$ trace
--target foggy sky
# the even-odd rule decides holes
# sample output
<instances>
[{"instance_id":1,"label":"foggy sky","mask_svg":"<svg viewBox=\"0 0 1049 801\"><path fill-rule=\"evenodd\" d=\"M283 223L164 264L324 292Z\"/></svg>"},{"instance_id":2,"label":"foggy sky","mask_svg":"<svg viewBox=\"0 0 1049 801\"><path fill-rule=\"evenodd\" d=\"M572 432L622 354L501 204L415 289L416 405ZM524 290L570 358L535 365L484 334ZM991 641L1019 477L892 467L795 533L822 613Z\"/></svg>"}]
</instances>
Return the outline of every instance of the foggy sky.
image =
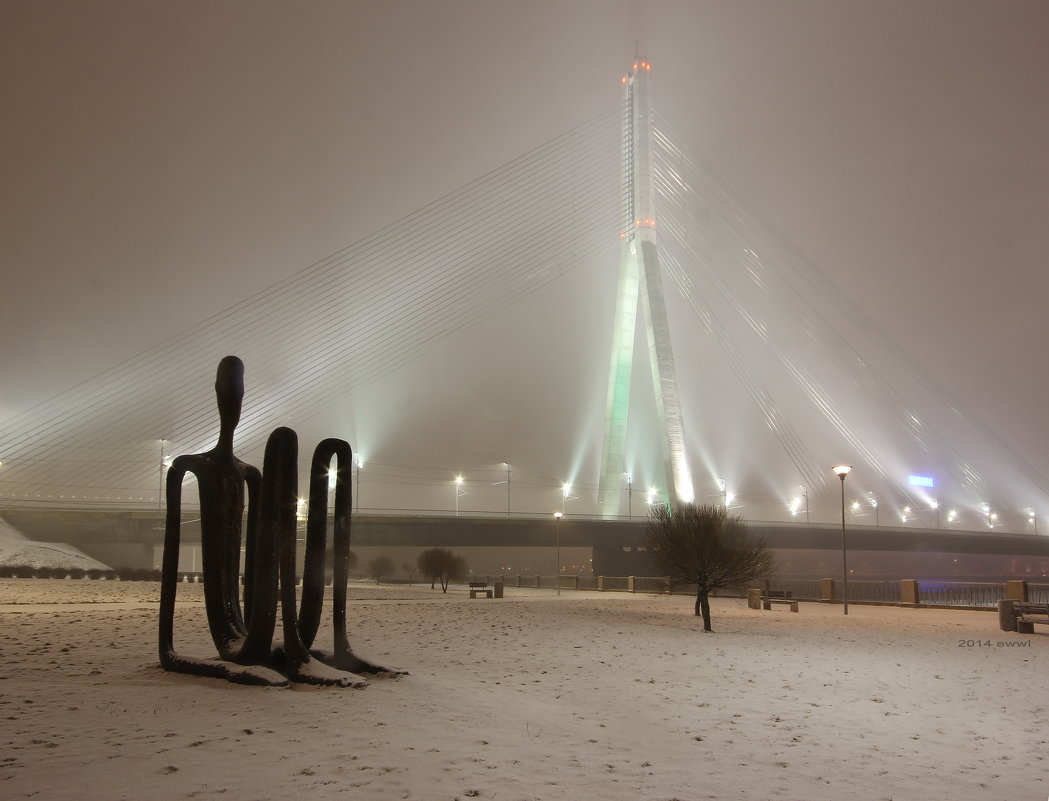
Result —
<instances>
[{"instance_id":1,"label":"foggy sky","mask_svg":"<svg viewBox=\"0 0 1049 801\"><path fill-rule=\"evenodd\" d=\"M198 322L616 104L636 47L653 62L653 102L695 152L756 207L1012 446L1043 471L1049 471L1049 434L1044 423L1049 184L1047 97L1049 5L1043 2L564 2L45 2L0 0L0 93L4 107L0 248L3 269L0 421ZM486 443L471 442L470 403L462 394L463 371L513 366L556 377L524 398L499 395L506 419L550 420L550 441L569 439L575 421L555 420L576 364L607 364L607 353L588 353L594 311L612 289L580 297L570 280L517 311L440 346L419 369L391 379L384 391L423 396L399 407L421 461L440 466L501 461L535 430L492 431ZM504 328L532 324L540 314L544 331L524 338Z\"/></svg>"}]
</instances>

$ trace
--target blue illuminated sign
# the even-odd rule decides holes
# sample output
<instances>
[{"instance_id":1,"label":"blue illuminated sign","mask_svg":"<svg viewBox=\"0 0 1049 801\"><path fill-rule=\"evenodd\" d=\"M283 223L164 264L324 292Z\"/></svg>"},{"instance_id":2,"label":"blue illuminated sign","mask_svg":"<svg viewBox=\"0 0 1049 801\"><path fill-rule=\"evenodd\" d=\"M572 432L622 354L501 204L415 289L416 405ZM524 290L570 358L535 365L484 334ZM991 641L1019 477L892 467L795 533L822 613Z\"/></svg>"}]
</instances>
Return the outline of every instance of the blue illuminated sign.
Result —
<instances>
[{"instance_id":1,"label":"blue illuminated sign","mask_svg":"<svg viewBox=\"0 0 1049 801\"><path fill-rule=\"evenodd\" d=\"M928 476L909 474L909 485L914 486L932 488L936 485L933 476Z\"/></svg>"}]
</instances>

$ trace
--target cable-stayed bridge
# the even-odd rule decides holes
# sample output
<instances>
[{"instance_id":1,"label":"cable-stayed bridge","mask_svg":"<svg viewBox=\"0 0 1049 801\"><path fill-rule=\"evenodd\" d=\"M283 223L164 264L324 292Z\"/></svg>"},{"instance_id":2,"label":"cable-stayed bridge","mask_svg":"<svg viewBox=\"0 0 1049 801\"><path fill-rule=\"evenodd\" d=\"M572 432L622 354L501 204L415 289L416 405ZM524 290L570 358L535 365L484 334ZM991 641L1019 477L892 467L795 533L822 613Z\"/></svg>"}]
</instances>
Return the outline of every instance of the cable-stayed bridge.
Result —
<instances>
[{"instance_id":1,"label":"cable-stayed bridge","mask_svg":"<svg viewBox=\"0 0 1049 801\"><path fill-rule=\"evenodd\" d=\"M753 520L830 520L840 511L832 465L845 460L856 468L847 483L853 523L1036 531L1049 502L1049 480L964 409L965 405L895 343L784 236L692 154L666 119L633 92L649 71L642 61L630 71L623 102L376 232L90 379L0 424L0 505L156 509L164 459L212 446L218 431L211 384L218 359L233 352L247 363L247 397L235 447L243 458L260 464L264 439L275 425L320 426L320 434L346 437L366 459L356 478L358 500L368 510L415 509L449 513L543 514L556 507L575 515L640 516L650 501L688 497L726 504ZM662 283L638 294L640 304L663 301L666 315L625 330L611 308L598 310L604 346L574 384L558 390L582 398L597 411L577 442L548 442L536 426L522 425L520 453L492 453L490 463L464 467L455 453L414 461L411 453L365 452L363 421L339 428L369 388L430 379L443 345L468 332L481 340L505 316L574 276L585 275L595 290L578 298L580 311L623 286L624 254L633 245L654 255L639 269ZM618 444L609 448L609 353L618 348L637 369L619 382L632 408ZM672 459L665 441L668 398L680 423ZM688 490L674 474L675 460L688 469ZM671 340L674 371L660 373ZM535 315L534 329L550 328L552 321ZM523 350L535 333L519 331ZM548 394L551 387L536 384L527 391ZM304 436L303 458L313 440Z\"/></svg>"}]
</instances>

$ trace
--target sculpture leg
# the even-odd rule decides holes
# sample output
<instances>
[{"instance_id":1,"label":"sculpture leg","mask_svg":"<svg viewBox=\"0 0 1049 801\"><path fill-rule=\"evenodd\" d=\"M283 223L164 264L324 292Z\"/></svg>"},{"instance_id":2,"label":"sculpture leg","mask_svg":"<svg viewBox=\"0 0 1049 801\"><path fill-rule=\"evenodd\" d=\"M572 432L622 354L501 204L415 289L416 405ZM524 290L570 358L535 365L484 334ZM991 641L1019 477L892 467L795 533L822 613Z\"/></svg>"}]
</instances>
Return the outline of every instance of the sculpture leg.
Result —
<instances>
[{"instance_id":1,"label":"sculpture leg","mask_svg":"<svg viewBox=\"0 0 1049 801\"><path fill-rule=\"evenodd\" d=\"M313 658L300 635L296 612L295 565L297 486L297 438L293 430L279 427L271 435L267 443L263 475L262 508L260 526L272 530L276 542L279 564L283 638L283 652L277 656L290 680L303 683L349 687L367 685L367 680L353 673L331 667Z\"/></svg>"},{"instance_id":2,"label":"sculpture leg","mask_svg":"<svg viewBox=\"0 0 1049 801\"><path fill-rule=\"evenodd\" d=\"M347 630L347 589L349 568L352 500L350 477L350 466L352 462L352 452L347 442L329 438L318 445L316 453L324 455L325 462L334 455L337 459L338 471L336 475L333 544L334 570L332 611L333 625L334 653L330 661L335 667L355 673L375 675L405 675L407 670L388 667L365 659L355 654L350 646ZM316 470L317 460L316 454L314 464Z\"/></svg>"},{"instance_id":3,"label":"sculpture leg","mask_svg":"<svg viewBox=\"0 0 1049 801\"><path fill-rule=\"evenodd\" d=\"M167 475L167 511L162 571L159 625L159 654L162 667L170 671L223 679L238 683L269 686L287 686L286 677L266 667L255 665L244 666L227 661L202 659L178 654L175 650L173 640L175 601L177 590L177 575L180 543L181 487L186 471L185 464L190 460L180 457L172 466Z\"/></svg>"}]
</instances>

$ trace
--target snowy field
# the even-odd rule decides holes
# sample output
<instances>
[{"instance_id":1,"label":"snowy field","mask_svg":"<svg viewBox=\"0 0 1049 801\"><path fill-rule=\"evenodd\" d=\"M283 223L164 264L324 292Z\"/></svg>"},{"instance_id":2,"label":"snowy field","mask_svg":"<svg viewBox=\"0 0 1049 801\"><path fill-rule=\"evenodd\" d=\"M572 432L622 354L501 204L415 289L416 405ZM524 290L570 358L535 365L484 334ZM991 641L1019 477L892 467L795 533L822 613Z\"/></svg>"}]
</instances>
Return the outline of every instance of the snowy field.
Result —
<instances>
[{"instance_id":1,"label":"snowy field","mask_svg":"<svg viewBox=\"0 0 1049 801\"><path fill-rule=\"evenodd\" d=\"M994 613L853 606L847 619L838 607L802 603L800 613L749 610L741 600L714 600L714 634L704 634L687 598L509 589L506 600L468 599L465 590L351 585L351 640L360 653L412 671L407 677L373 679L366 689L256 688L163 672L155 653L158 584L26 579L0 579L0 721L0 797L7 799L222 799L226 801L273 799L682 799L861 799L1042 800L1049 797L1049 635L1002 633ZM199 585L181 585L176 639L183 652L211 656Z\"/></svg>"}]
</instances>

